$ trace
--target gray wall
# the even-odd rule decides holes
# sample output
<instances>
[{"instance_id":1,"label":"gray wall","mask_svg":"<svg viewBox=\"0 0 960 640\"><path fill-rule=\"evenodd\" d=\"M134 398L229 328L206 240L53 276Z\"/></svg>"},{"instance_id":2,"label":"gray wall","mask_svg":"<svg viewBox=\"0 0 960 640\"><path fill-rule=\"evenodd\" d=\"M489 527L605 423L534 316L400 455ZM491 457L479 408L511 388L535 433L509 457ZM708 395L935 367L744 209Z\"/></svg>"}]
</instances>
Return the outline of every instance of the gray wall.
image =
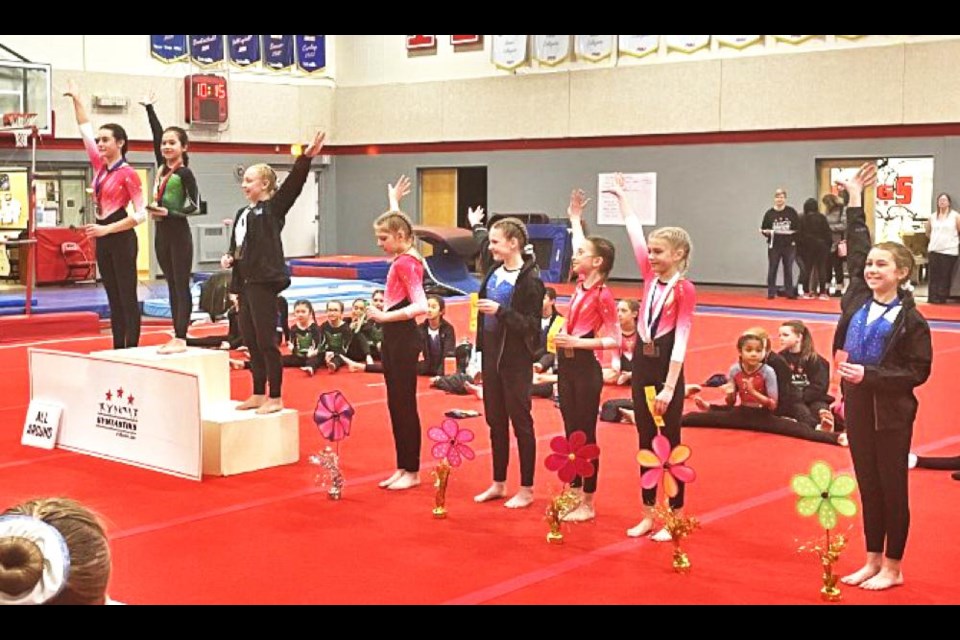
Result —
<instances>
[{"instance_id":1,"label":"gray wall","mask_svg":"<svg viewBox=\"0 0 960 640\"><path fill-rule=\"evenodd\" d=\"M691 277L698 282L756 285L765 283L767 261L764 242L758 231L763 213L771 206L773 192L778 185L787 188L789 204L800 210L805 199L816 195L816 160L828 158L928 155L935 157L935 191L946 190L960 195L960 138L896 138L892 139L721 144L594 149L340 156L335 158L337 253L378 254L371 230L372 220L386 208L386 184L402 173L412 177L422 168L486 165L488 169L489 209L494 213L541 211L553 217L563 217L571 188L580 186L594 199L586 215L592 233L607 236L616 244L618 255L612 276L616 278L635 279L640 277L623 227L597 226L595 203L598 173L616 171L658 173L658 226L674 225L684 227L692 234L694 243ZM417 219L418 193L413 193L403 207Z\"/></svg>"},{"instance_id":2,"label":"gray wall","mask_svg":"<svg viewBox=\"0 0 960 640\"><path fill-rule=\"evenodd\" d=\"M943 137L635 147L631 148L334 156L333 164L322 171L320 178L320 243L322 252L380 255L371 230L372 220L386 209L386 185L402 173L415 177L419 168L488 166L489 210L495 213L542 211L554 217L564 216L570 190L579 185L595 199L597 173L620 170L626 172L654 171L658 173L658 226L678 225L689 229L694 241L691 277L698 282L755 285L765 283L766 250L758 229L763 212L770 206L774 189L781 185L789 191L789 203L799 210L804 199L816 193L816 159L825 158L930 155L935 156L935 192L945 190L960 198L960 137ZM190 160L211 214L191 219L192 224L218 224L224 217L232 217L244 203L233 167L265 161L279 167L290 166L289 156L271 155L195 153ZM640 277L623 228L612 226L598 227L595 223L595 206L591 203L586 216L592 232L609 237L617 245L618 257L613 273L614 278L633 279ZM38 169L45 170L62 163L86 164L86 156L80 151L38 152ZM8 152L0 161L0 165L23 164L28 157L21 152ZM152 153L130 153L131 162L144 166L153 164ZM415 190L404 206L416 218L419 194Z\"/></svg>"}]
</instances>

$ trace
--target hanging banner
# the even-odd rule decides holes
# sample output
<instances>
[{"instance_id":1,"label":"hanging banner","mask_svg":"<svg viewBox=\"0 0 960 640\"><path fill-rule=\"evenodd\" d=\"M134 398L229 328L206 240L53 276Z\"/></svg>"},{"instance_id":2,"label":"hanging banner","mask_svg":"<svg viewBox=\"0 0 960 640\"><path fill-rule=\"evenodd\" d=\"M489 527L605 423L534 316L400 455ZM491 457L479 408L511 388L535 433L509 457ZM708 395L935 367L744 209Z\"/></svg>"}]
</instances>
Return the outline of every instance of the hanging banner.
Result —
<instances>
[{"instance_id":1,"label":"hanging banner","mask_svg":"<svg viewBox=\"0 0 960 640\"><path fill-rule=\"evenodd\" d=\"M643 57L652 53L658 50L660 41L660 35L619 35L618 38L620 54L636 57Z\"/></svg>"},{"instance_id":2,"label":"hanging banner","mask_svg":"<svg viewBox=\"0 0 960 640\"><path fill-rule=\"evenodd\" d=\"M406 35L406 47L408 51L432 49L436 49L436 35Z\"/></svg>"},{"instance_id":3,"label":"hanging banner","mask_svg":"<svg viewBox=\"0 0 960 640\"><path fill-rule=\"evenodd\" d=\"M527 62L528 50L528 35L492 35L491 59L494 65L501 69L511 71Z\"/></svg>"},{"instance_id":4,"label":"hanging banner","mask_svg":"<svg viewBox=\"0 0 960 640\"><path fill-rule=\"evenodd\" d=\"M713 37L720 45L737 49L742 49L758 43L762 41L762 35L714 35Z\"/></svg>"},{"instance_id":5,"label":"hanging banner","mask_svg":"<svg viewBox=\"0 0 960 640\"><path fill-rule=\"evenodd\" d=\"M775 35L773 36L778 42L782 42L796 45L805 42L810 39L817 36L811 35Z\"/></svg>"},{"instance_id":6,"label":"hanging banner","mask_svg":"<svg viewBox=\"0 0 960 640\"><path fill-rule=\"evenodd\" d=\"M595 63L603 60L611 56L614 45L614 35L576 35L576 53L579 59L580 57Z\"/></svg>"},{"instance_id":7,"label":"hanging banner","mask_svg":"<svg viewBox=\"0 0 960 640\"><path fill-rule=\"evenodd\" d=\"M209 67L221 64L224 60L223 35L189 35L190 55L193 61L198 65L202 67Z\"/></svg>"},{"instance_id":8,"label":"hanging banner","mask_svg":"<svg viewBox=\"0 0 960 640\"><path fill-rule=\"evenodd\" d=\"M290 35L265 35L262 37L263 43L263 53L264 65L270 69L279 70L283 70L291 67L294 63L294 56L293 37Z\"/></svg>"},{"instance_id":9,"label":"hanging banner","mask_svg":"<svg viewBox=\"0 0 960 640\"><path fill-rule=\"evenodd\" d=\"M551 66L555 66L567 60L570 54L570 35L535 35L535 57L538 62L544 65Z\"/></svg>"},{"instance_id":10,"label":"hanging banner","mask_svg":"<svg viewBox=\"0 0 960 640\"><path fill-rule=\"evenodd\" d=\"M666 40L668 51L678 51L686 54L690 54L709 46L711 35L666 35Z\"/></svg>"},{"instance_id":11,"label":"hanging banner","mask_svg":"<svg viewBox=\"0 0 960 640\"><path fill-rule=\"evenodd\" d=\"M295 35L298 67L309 74L325 68L325 35Z\"/></svg>"},{"instance_id":12,"label":"hanging banner","mask_svg":"<svg viewBox=\"0 0 960 640\"><path fill-rule=\"evenodd\" d=\"M156 58L164 62L169 63L184 60L187 56L187 35L151 35L150 40L151 54Z\"/></svg>"},{"instance_id":13,"label":"hanging banner","mask_svg":"<svg viewBox=\"0 0 960 640\"><path fill-rule=\"evenodd\" d=\"M250 67L261 62L261 56L260 35L227 35L228 50L230 62L239 67L244 68Z\"/></svg>"},{"instance_id":14,"label":"hanging banner","mask_svg":"<svg viewBox=\"0 0 960 640\"><path fill-rule=\"evenodd\" d=\"M478 45L483 43L483 35L450 35L450 44L455 48L463 46Z\"/></svg>"}]
</instances>

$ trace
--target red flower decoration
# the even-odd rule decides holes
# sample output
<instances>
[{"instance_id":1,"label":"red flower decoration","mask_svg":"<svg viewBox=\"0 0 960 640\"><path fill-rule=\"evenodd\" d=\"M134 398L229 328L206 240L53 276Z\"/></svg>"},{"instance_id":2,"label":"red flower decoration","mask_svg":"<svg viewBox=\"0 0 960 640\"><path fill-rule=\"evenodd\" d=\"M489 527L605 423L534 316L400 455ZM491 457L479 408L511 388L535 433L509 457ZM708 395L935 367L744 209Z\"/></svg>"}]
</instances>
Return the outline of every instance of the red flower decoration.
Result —
<instances>
[{"instance_id":1,"label":"red flower decoration","mask_svg":"<svg viewBox=\"0 0 960 640\"><path fill-rule=\"evenodd\" d=\"M560 480L565 484L569 483L577 476L588 478L593 476L596 471L595 467L590 461L599 457L600 449L596 444L586 444L587 436L583 431L576 431L570 435L569 439L562 436L558 436L551 440L550 447L554 452L546 458L545 465L549 470L557 472Z\"/></svg>"}]
</instances>

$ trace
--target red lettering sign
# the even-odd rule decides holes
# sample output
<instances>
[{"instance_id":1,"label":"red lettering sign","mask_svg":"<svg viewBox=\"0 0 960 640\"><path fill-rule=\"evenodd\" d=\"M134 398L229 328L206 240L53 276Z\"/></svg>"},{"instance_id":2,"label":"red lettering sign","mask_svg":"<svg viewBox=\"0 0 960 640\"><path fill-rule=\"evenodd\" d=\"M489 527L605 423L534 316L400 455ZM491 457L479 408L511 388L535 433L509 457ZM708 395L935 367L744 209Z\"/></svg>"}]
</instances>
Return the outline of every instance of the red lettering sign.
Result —
<instances>
[{"instance_id":1,"label":"red lettering sign","mask_svg":"<svg viewBox=\"0 0 960 640\"><path fill-rule=\"evenodd\" d=\"M436 48L436 35L406 35L406 46L408 50L414 50Z\"/></svg>"}]
</instances>

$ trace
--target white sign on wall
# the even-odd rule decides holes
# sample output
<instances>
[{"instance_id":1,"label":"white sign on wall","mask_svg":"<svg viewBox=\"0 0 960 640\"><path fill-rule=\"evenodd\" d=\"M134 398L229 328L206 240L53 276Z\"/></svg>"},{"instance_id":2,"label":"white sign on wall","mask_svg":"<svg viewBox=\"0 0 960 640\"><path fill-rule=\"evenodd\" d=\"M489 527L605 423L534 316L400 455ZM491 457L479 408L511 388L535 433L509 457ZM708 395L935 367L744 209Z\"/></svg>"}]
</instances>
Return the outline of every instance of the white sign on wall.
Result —
<instances>
[{"instance_id":1,"label":"white sign on wall","mask_svg":"<svg viewBox=\"0 0 960 640\"><path fill-rule=\"evenodd\" d=\"M194 374L102 359L88 355L36 349L29 349L31 402L54 403L62 407L58 448L121 462L181 477L200 480L202 472L202 435L198 377Z\"/></svg>"},{"instance_id":2,"label":"white sign on wall","mask_svg":"<svg viewBox=\"0 0 960 640\"><path fill-rule=\"evenodd\" d=\"M651 226L656 224L657 214L656 208L657 202L656 193L657 173L634 173L624 175L626 196L643 225ZM619 202L615 196L603 191L614 186L614 178L616 174L611 173L599 174L598 185L597 223L601 225L625 225L619 206Z\"/></svg>"}]
</instances>

